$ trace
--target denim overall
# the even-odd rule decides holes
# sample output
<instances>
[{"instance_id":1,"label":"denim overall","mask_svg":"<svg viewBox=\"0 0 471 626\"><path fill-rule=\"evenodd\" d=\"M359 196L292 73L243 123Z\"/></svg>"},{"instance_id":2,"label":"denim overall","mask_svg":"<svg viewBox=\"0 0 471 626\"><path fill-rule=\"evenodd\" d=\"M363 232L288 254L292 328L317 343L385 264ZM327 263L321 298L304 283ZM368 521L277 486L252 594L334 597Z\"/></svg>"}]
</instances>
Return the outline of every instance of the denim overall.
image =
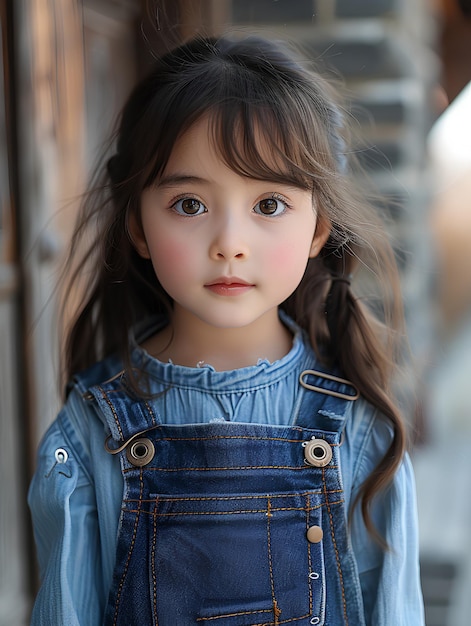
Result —
<instances>
[{"instance_id":1,"label":"denim overall","mask_svg":"<svg viewBox=\"0 0 471 626\"><path fill-rule=\"evenodd\" d=\"M348 537L339 461L342 430L353 404L355 389L344 380L309 370L302 374L295 424L288 427L226 422L182 425L163 425L152 400L135 399L126 388L125 373L89 390L105 416L111 432L106 449L120 456L124 487L114 578L104 620L105 626L273 626L285 624L340 626L363 626L364 621L359 577Z\"/></svg>"}]
</instances>

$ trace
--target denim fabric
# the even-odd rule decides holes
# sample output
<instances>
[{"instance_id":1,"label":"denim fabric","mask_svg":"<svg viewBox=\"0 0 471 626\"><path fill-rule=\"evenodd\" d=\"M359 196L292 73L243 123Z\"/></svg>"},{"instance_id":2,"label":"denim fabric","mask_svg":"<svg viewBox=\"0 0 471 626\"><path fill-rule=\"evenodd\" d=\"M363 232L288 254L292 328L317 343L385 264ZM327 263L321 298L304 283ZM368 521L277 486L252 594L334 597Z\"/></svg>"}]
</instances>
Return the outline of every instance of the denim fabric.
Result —
<instances>
[{"instance_id":1,"label":"denim fabric","mask_svg":"<svg viewBox=\"0 0 471 626\"><path fill-rule=\"evenodd\" d=\"M193 534L187 530L188 543L178 540L178 559L173 558L174 545L167 544L170 566L176 565L177 582L187 574L192 555L199 545L194 540L203 529L198 520L210 518L214 523L216 559L210 553L211 563L226 558L226 553L237 559L248 550L251 556L262 549L256 540L246 549L237 542L247 540L247 518L258 518L258 532L263 533L266 551L254 560L261 569L268 563L268 527L276 558L272 561L276 606L286 611L285 598L291 579L297 587L301 570L308 572L314 624L321 580L326 590L325 625L336 626L346 623L343 617L336 619L340 582L328 583L338 570L327 504L314 508L321 502L329 502L338 553L350 552L353 562L341 563L346 600L358 597L358 578L365 616L349 623L371 626L422 626L424 622L418 563L418 545L414 479L409 457L405 457L389 489L375 499L371 512L373 521L392 549L385 552L374 542L365 527L359 507L350 509L359 487L376 466L390 444L391 432L386 422L363 398L347 403L344 415L334 406L335 400L298 388L288 422L277 426L220 422L189 426L197 432L235 432L240 441L240 428L255 432L284 434L278 445L286 468L290 463L298 469L261 471L256 469L187 471L193 460L183 457L180 489L188 494L195 490L184 484L188 473L193 481L198 473L206 499L216 492L222 510L215 509L216 515L194 509L190 516L182 506L216 506L216 501L176 501L174 493L164 493L173 487L174 472L158 471L158 489L149 484L149 503L142 502L136 532L143 533L143 522L147 520L149 554L153 550L151 538L156 537L154 552L157 558L157 536L153 530L171 522L174 510L179 523L170 532L179 532L182 527L196 529ZM128 430L156 424L155 432L146 434L163 449L172 446L178 451L178 442L161 437L165 429L174 434L183 425L157 426L162 405L157 400L147 403L120 404L119 395L99 383L116 375L123 367L117 359L108 358L77 379L70 391L68 400L41 443L36 471L29 494L42 582L32 614L31 626L101 626L106 609L116 605L117 588L114 582L113 599L108 603L109 592L122 564L117 558L117 531L125 528L124 518L135 519L130 502L120 522L124 481L120 466L128 461L106 453L103 443L111 428L115 442L126 440L111 413L118 408L129 418ZM312 428L333 444L333 459L328 471L305 467L299 444ZM324 577L316 579L317 569L306 569L307 553L311 552L311 567L320 554L320 545L305 543L306 525L320 525L325 530L322 545ZM343 504L335 504L333 499L326 500L311 483L304 492L306 471L311 474L316 486L324 473L327 481L341 481ZM152 567L154 562L156 581L163 583L155 562L147 553L141 564L133 564L142 581L147 577L150 587L138 587L153 607ZM261 578L258 571L255 576L230 575L230 588L246 582L249 587ZM272 585L267 606L254 606L272 611L271 618L248 624L274 623ZM261 485L246 489L246 473L261 474ZM296 367L318 367L309 360L312 352L308 346ZM247 502L232 499L234 494L262 502L258 508L246 508ZM232 533L224 534L225 516L241 525ZM128 467L135 483L146 471ZM217 570L202 567L201 584ZM259 468L262 460L252 455L246 463ZM353 515L351 528L345 524L345 509ZM284 531L281 526L289 516L292 530ZM281 464L281 458L267 457L265 463ZM293 511L270 511L277 504ZM243 506L246 513L233 513L233 506ZM267 403L271 392L256 396ZM309 402L323 402L321 412ZM183 620L174 619L169 623L187 626ZM148 624L138 618L128 624ZM281 500L291 493L288 507ZM342 446L336 446L343 427ZM201 612L212 605L201 602ZM283 623L286 613L279 613L279 623ZM280 533L284 554L279 554ZM339 463L340 475L331 471ZM294 549L303 553L291 559ZM230 539L216 540L222 533ZM130 499L127 484L124 499ZM67 459L56 453L65 450ZM93 386L95 398L87 391ZM124 586L132 584L126 576ZM236 440L219 439L230 444ZM224 487L218 481L228 479ZM306 585L300 584L301 596ZM156 495L169 499L162 502Z\"/></svg>"},{"instance_id":2,"label":"denim fabric","mask_svg":"<svg viewBox=\"0 0 471 626\"><path fill-rule=\"evenodd\" d=\"M176 426L161 425L150 401L134 401L127 392L124 376L91 390L113 433L116 448L134 438L120 454L125 486L113 586L105 617L105 625L148 624L166 626L210 623L225 626L241 626L295 622L299 624L364 624L361 589L355 561L347 535L346 515L339 466L339 447L341 432L353 401L304 390L297 426L285 427L251 424L217 423ZM305 444L315 438L328 442L333 457L326 467L314 467L305 463ZM137 468L126 454L138 434L141 441L152 442L156 453L147 465ZM307 540L307 531L312 526L322 529L323 539L315 544ZM349 393L345 386L312 377L314 384Z\"/></svg>"}]
</instances>

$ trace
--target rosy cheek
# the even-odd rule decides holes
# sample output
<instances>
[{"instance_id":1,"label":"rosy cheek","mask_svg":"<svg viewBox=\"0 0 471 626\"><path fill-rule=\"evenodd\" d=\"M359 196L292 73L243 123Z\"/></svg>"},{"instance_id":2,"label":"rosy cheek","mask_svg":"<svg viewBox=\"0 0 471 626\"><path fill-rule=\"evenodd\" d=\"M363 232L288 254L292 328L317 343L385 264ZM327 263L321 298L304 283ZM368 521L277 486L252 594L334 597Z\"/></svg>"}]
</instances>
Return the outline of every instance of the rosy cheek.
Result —
<instances>
[{"instance_id":1,"label":"rosy cheek","mask_svg":"<svg viewBox=\"0 0 471 626\"><path fill-rule=\"evenodd\" d=\"M294 250L289 246L278 246L272 253L270 256L270 262L274 265L283 267L292 260Z\"/></svg>"},{"instance_id":2,"label":"rosy cheek","mask_svg":"<svg viewBox=\"0 0 471 626\"><path fill-rule=\"evenodd\" d=\"M188 270L191 265L191 260L192 256L187 245L179 244L173 241L165 241L159 242L150 249L151 257L154 270L165 289L169 289L169 281L172 283L178 282L183 278L188 275Z\"/></svg>"},{"instance_id":3,"label":"rosy cheek","mask_svg":"<svg viewBox=\"0 0 471 626\"><path fill-rule=\"evenodd\" d=\"M280 271L284 273L288 273L295 267L299 265L304 265L308 257L308 250L304 255L302 243L300 246L296 246L288 244L280 245L271 250L268 261L272 267L276 267Z\"/></svg>"},{"instance_id":4,"label":"rosy cheek","mask_svg":"<svg viewBox=\"0 0 471 626\"><path fill-rule=\"evenodd\" d=\"M185 263L190 255L189 246L167 239L160 242L156 242L156 245L151 248L151 255L155 269L168 269L175 268L176 265L181 265Z\"/></svg>"}]
</instances>

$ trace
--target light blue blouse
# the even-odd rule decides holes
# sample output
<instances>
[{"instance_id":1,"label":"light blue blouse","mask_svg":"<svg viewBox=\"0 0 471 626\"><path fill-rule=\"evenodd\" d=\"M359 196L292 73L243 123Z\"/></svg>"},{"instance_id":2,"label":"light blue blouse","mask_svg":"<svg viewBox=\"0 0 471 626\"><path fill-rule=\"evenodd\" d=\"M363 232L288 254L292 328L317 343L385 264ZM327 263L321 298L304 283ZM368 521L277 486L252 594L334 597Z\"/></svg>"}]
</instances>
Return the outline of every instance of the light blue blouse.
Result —
<instances>
[{"instance_id":1,"label":"light blue blouse","mask_svg":"<svg viewBox=\"0 0 471 626\"><path fill-rule=\"evenodd\" d=\"M74 388L60 414L47 433L39 449L37 470L30 488L29 503L32 511L42 583L34 609L31 625L99 626L112 576L123 485L118 459L106 453L103 446L106 435L104 419L91 404L84 402L79 389ZM209 365L192 368L162 363L135 348L151 378L168 386L170 390L159 398L158 410L168 424L202 421L227 420L283 425L295 423L300 372L315 367L315 356L304 334L296 328L292 348L285 357L273 363L262 360L255 366L227 372L217 372ZM384 552L371 538L364 525L359 507L354 509L351 536L352 546L356 557L364 601L366 622L370 626L422 626L424 622L422 598L419 579L417 521L414 479L410 460L407 454L389 489L376 500L372 509L373 521L391 548ZM391 429L363 399L355 402L351 420L347 423L341 451L341 467L347 509L351 505L358 489L380 460L391 441Z\"/></svg>"},{"instance_id":2,"label":"light blue blouse","mask_svg":"<svg viewBox=\"0 0 471 626\"><path fill-rule=\"evenodd\" d=\"M298 380L300 372L312 365L315 361L314 353L308 344L304 341L302 332L286 320L294 333L293 346L289 353L283 358L273 363L261 358L256 366L227 371L216 371L211 365L200 362L196 367L192 368L161 362L150 357L143 350L139 356L144 360L144 367L151 378L164 387L169 390L152 404L159 410L162 421L168 424L178 424L227 420L235 422L249 422L261 424L284 425L292 424L295 420L294 410L300 386Z\"/></svg>"}]
</instances>

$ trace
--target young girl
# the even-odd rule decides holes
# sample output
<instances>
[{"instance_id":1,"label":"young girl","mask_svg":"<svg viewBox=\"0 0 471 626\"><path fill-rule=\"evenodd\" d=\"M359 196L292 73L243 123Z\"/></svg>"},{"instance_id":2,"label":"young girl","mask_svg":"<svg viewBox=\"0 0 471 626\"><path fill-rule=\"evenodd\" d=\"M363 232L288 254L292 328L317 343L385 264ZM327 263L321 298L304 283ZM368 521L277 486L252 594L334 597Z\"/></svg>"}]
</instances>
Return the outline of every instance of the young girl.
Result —
<instances>
[{"instance_id":1,"label":"young girl","mask_svg":"<svg viewBox=\"0 0 471 626\"><path fill-rule=\"evenodd\" d=\"M73 259L88 232L95 235L71 279L75 290L80 277L86 283L83 301L67 340L68 399L43 441L30 495L42 580L31 623L53 625L263 626L284 624L402 626L423 624L417 550L417 525L412 470L404 448L404 426L388 391L391 375L388 333L351 291L352 271L360 262L389 287L397 283L391 252L364 200L354 193L342 112L330 97L328 84L282 46L256 38L197 39L166 54L132 93L120 119L115 153L109 160L100 186L87 196L71 250Z\"/></svg>"}]
</instances>

